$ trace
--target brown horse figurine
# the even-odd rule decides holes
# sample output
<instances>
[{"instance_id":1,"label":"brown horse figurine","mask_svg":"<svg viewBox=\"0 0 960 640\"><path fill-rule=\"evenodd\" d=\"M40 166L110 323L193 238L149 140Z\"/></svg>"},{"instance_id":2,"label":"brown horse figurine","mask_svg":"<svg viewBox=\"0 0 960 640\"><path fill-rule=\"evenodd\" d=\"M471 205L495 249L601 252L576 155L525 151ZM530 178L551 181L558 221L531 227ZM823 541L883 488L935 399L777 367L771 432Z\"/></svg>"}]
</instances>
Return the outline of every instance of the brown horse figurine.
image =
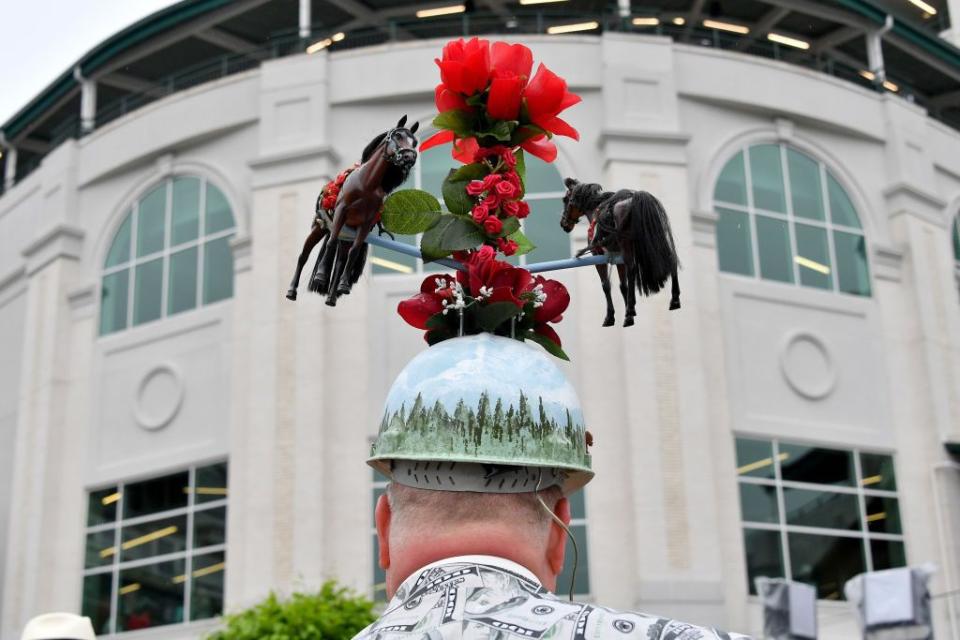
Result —
<instances>
[{"instance_id":1,"label":"brown horse figurine","mask_svg":"<svg viewBox=\"0 0 960 640\"><path fill-rule=\"evenodd\" d=\"M302 270L313 248L323 240L309 284L309 289L327 297L326 304L335 307L338 296L348 294L363 272L367 250L366 237L375 225L380 224L380 215L385 197L405 181L417 158L417 139L414 135L420 123L414 123L408 130L405 126L408 117L404 115L394 128L375 137L363 151L360 165L348 175L341 188L331 217L322 207L318 196L315 217L298 259L295 273L286 295L289 300L296 300ZM345 226L352 232L351 238L340 238Z\"/></svg>"},{"instance_id":2,"label":"brown horse figurine","mask_svg":"<svg viewBox=\"0 0 960 640\"><path fill-rule=\"evenodd\" d=\"M617 264L621 291L626 307L624 326L633 326L636 313L636 290L646 297L663 289L668 277L672 279L670 310L680 309L680 291L677 274L679 264L668 217L660 201L646 191L620 190L616 192L604 191L601 185L593 183L581 183L572 177L564 180L567 190L563 199L564 209L560 224L568 234L583 215L591 222L588 234L588 246L578 252L578 257L590 251L593 255L620 254L623 258L623 264ZM607 305L603 326L612 326L616 320L611 293L608 265L600 263L597 267Z\"/></svg>"}]
</instances>

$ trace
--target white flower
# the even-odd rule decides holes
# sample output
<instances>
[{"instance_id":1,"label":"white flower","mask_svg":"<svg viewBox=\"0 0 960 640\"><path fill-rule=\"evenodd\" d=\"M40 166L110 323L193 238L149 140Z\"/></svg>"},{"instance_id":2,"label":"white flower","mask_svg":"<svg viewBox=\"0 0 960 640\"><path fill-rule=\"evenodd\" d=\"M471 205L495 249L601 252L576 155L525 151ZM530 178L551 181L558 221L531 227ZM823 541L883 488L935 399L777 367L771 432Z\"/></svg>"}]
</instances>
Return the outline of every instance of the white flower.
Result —
<instances>
[{"instance_id":1,"label":"white flower","mask_svg":"<svg viewBox=\"0 0 960 640\"><path fill-rule=\"evenodd\" d=\"M479 291L478 298L481 299L486 298L491 296L493 291L491 287L485 286L481 286Z\"/></svg>"},{"instance_id":2,"label":"white flower","mask_svg":"<svg viewBox=\"0 0 960 640\"><path fill-rule=\"evenodd\" d=\"M537 285L532 289L533 297L533 304L534 308L542 307L545 302L547 298L547 294L543 291L543 287L542 283Z\"/></svg>"}]
</instances>

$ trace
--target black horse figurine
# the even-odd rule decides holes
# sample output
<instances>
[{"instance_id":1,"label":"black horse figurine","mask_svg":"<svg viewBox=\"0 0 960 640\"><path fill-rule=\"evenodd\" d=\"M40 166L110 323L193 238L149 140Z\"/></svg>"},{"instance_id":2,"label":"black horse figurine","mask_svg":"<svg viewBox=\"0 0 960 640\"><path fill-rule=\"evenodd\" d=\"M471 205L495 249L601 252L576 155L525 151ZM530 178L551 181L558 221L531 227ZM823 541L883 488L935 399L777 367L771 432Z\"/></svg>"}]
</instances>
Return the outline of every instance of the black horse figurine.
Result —
<instances>
[{"instance_id":1,"label":"black horse figurine","mask_svg":"<svg viewBox=\"0 0 960 640\"><path fill-rule=\"evenodd\" d=\"M636 313L636 290L645 296L659 292L665 285L668 277L672 278L671 310L680 309L680 291L677 274L679 263L667 214L659 200L647 192L623 189L615 192L604 191L601 185L594 183L583 183L567 177L561 226L568 234L583 215L591 222L588 234L588 246L578 252L578 257L590 251L593 255L622 254L623 264L617 264L621 291L626 307L624 326L633 326ZM612 326L616 318L612 300L608 264L597 264L597 268L605 295L607 308L603 326Z\"/></svg>"},{"instance_id":2,"label":"black horse figurine","mask_svg":"<svg viewBox=\"0 0 960 640\"><path fill-rule=\"evenodd\" d=\"M385 197L405 181L418 156L416 149L418 142L415 136L419 123L414 123L409 129L404 127L408 116L404 115L394 128L375 137L363 151L360 165L350 172L339 191L332 213L322 207L318 196L315 215L310 232L299 255L295 273L286 295L287 299L296 300L302 270L312 250L319 242L323 241L309 284L309 289L326 296L326 305L335 306L338 296L348 294L363 272L367 250L366 238L374 225L380 224L380 215ZM352 231L352 237L343 240L341 233L345 226Z\"/></svg>"}]
</instances>

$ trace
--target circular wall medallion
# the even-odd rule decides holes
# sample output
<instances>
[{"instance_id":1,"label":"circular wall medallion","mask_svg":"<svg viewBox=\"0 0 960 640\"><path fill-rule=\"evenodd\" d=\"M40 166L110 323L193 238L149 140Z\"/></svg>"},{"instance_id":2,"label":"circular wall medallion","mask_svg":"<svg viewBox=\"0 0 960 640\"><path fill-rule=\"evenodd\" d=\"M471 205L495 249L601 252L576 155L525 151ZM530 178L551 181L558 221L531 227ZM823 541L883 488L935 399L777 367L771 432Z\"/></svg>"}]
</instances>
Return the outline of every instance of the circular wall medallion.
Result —
<instances>
[{"instance_id":1,"label":"circular wall medallion","mask_svg":"<svg viewBox=\"0 0 960 640\"><path fill-rule=\"evenodd\" d=\"M837 377L833 361L824 342L815 335L804 332L796 332L787 337L780 350L780 366L782 375L790 387L801 396L813 400L822 399L831 393L836 385Z\"/></svg>"},{"instance_id":2,"label":"circular wall medallion","mask_svg":"<svg viewBox=\"0 0 960 640\"><path fill-rule=\"evenodd\" d=\"M184 388L181 375L175 367L169 364L161 364L150 370L143 378L138 386L134 403L134 415L138 425L147 430L158 430L168 425L176 416L182 404L184 393Z\"/></svg>"}]
</instances>

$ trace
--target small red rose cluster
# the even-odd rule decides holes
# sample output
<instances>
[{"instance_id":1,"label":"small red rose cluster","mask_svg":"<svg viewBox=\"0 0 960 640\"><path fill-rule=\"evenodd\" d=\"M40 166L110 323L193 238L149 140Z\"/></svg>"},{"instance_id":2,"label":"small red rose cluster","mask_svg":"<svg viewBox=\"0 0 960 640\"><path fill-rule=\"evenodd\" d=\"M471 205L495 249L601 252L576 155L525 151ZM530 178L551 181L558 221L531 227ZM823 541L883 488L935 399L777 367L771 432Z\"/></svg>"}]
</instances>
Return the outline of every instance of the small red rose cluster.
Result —
<instances>
[{"instance_id":1,"label":"small red rose cluster","mask_svg":"<svg viewBox=\"0 0 960 640\"><path fill-rule=\"evenodd\" d=\"M516 157L511 149L503 146L479 148L475 158L488 164L493 171L480 180L473 180L466 185L466 193L480 201L471 210L471 217L497 245L498 249L506 256L514 255L518 248L517 242L507 237L500 237L503 230L503 220L512 217L523 219L530 214L530 205L523 200L523 188L521 179L516 170Z\"/></svg>"},{"instance_id":2,"label":"small red rose cluster","mask_svg":"<svg viewBox=\"0 0 960 640\"><path fill-rule=\"evenodd\" d=\"M352 166L344 170L332 181L325 186L321 193L321 205L323 209L331 211L335 208L338 197L343 184L350 173L361 165L357 163Z\"/></svg>"}]
</instances>

